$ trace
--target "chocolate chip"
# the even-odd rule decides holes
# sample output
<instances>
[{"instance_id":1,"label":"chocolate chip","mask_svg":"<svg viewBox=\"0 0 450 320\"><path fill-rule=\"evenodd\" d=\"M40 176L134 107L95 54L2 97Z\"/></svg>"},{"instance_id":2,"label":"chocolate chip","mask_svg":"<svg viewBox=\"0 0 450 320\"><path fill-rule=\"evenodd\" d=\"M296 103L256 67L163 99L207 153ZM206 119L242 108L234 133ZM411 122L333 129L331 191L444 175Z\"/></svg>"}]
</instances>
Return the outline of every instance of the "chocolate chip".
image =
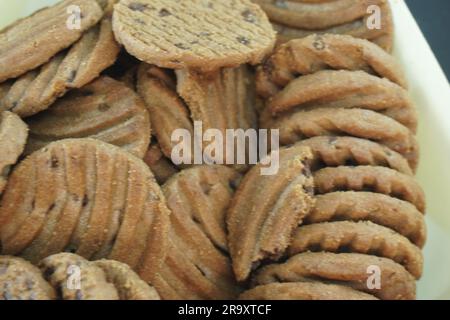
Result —
<instances>
[{"instance_id":1,"label":"chocolate chip","mask_svg":"<svg viewBox=\"0 0 450 320\"><path fill-rule=\"evenodd\" d=\"M77 75L77 70L72 70L70 73L69 78L67 79L69 83L72 83L75 79Z\"/></svg>"},{"instance_id":2,"label":"chocolate chip","mask_svg":"<svg viewBox=\"0 0 450 320\"><path fill-rule=\"evenodd\" d=\"M285 1L286 0L275 0L274 3L274 5L280 8L287 9L288 7Z\"/></svg>"},{"instance_id":3,"label":"chocolate chip","mask_svg":"<svg viewBox=\"0 0 450 320\"><path fill-rule=\"evenodd\" d=\"M51 161L51 168L58 168L59 166L59 160L54 156L52 156Z\"/></svg>"},{"instance_id":4,"label":"chocolate chip","mask_svg":"<svg viewBox=\"0 0 450 320\"><path fill-rule=\"evenodd\" d=\"M323 38L320 36L316 36L314 41L313 44L313 45L315 49L320 51L324 49L325 49L326 46L324 40L323 42Z\"/></svg>"},{"instance_id":5,"label":"chocolate chip","mask_svg":"<svg viewBox=\"0 0 450 320\"><path fill-rule=\"evenodd\" d=\"M169 10L163 8L163 10L162 8L159 12L159 16L162 17L170 16L171 14Z\"/></svg>"},{"instance_id":6,"label":"chocolate chip","mask_svg":"<svg viewBox=\"0 0 450 320\"><path fill-rule=\"evenodd\" d=\"M243 36L238 36L237 39L240 43L245 45L249 45L251 41L247 38Z\"/></svg>"},{"instance_id":7,"label":"chocolate chip","mask_svg":"<svg viewBox=\"0 0 450 320\"><path fill-rule=\"evenodd\" d=\"M82 206L85 207L88 205L89 201L89 199L87 195L86 194L83 198Z\"/></svg>"},{"instance_id":8,"label":"chocolate chip","mask_svg":"<svg viewBox=\"0 0 450 320\"><path fill-rule=\"evenodd\" d=\"M134 11L138 11L143 12L148 6L148 4L144 4L137 2L131 2L128 7L132 10Z\"/></svg>"},{"instance_id":9,"label":"chocolate chip","mask_svg":"<svg viewBox=\"0 0 450 320\"><path fill-rule=\"evenodd\" d=\"M111 106L106 103L102 103L98 106L98 110L102 112L105 112L111 109Z\"/></svg>"},{"instance_id":10,"label":"chocolate chip","mask_svg":"<svg viewBox=\"0 0 450 320\"><path fill-rule=\"evenodd\" d=\"M44 278L48 280L53 274L54 274L55 270L53 267L49 267L45 269L43 274Z\"/></svg>"},{"instance_id":11,"label":"chocolate chip","mask_svg":"<svg viewBox=\"0 0 450 320\"><path fill-rule=\"evenodd\" d=\"M256 21L256 16L254 14L251 10L248 9L243 12L242 13L243 18L244 16L244 20L250 23L255 23Z\"/></svg>"},{"instance_id":12,"label":"chocolate chip","mask_svg":"<svg viewBox=\"0 0 450 320\"><path fill-rule=\"evenodd\" d=\"M186 46L186 45L182 43L179 43L175 44L175 46L181 49L186 50L190 48Z\"/></svg>"},{"instance_id":13,"label":"chocolate chip","mask_svg":"<svg viewBox=\"0 0 450 320\"><path fill-rule=\"evenodd\" d=\"M55 207L57 205L54 203L52 203L49 208L48 211L48 212L52 211Z\"/></svg>"}]
</instances>

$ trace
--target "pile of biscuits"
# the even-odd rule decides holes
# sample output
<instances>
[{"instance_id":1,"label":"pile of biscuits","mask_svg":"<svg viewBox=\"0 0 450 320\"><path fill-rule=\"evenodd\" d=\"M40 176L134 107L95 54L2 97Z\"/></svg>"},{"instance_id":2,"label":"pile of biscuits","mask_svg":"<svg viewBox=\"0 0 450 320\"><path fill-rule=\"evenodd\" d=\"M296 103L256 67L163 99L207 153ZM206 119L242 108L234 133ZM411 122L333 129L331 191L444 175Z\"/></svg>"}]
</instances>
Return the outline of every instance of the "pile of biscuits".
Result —
<instances>
[{"instance_id":1,"label":"pile of biscuits","mask_svg":"<svg viewBox=\"0 0 450 320\"><path fill-rule=\"evenodd\" d=\"M404 76L392 56L376 44L391 49L392 23L388 4L381 0L375 1L143 0L65 0L20 20L0 31L0 255L0 299L325 299L415 299L415 280L421 277L423 260L421 251L426 239L424 193L413 177L420 157L416 140L417 116ZM173 132L182 129L194 138L197 124L224 134L230 129L279 131L280 147L256 164L175 164ZM382 8L383 29L374 32L366 30L367 6L378 5ZM81 269L81 288L69 289L66 269L74 265ZM80 28L71 29L67 23L67 9L70 5L80 8ZM269 176L260 173L276 156L279 171ZM196 141L202 151L211 146L206 141Z\"/></svg>"}]
</instances>

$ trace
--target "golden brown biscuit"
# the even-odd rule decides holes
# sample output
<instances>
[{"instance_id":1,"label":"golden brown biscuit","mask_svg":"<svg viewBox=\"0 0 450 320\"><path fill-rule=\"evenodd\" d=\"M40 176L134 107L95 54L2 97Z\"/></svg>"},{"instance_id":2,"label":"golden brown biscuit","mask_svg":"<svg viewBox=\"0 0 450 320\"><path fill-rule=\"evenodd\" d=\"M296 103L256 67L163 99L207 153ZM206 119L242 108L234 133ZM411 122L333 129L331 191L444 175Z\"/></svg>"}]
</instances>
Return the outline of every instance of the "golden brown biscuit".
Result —
<instances>
[{"instance_id":1,"label":"golden brown biscuit","mask_svg":"<svg viewBox=\"0 0 450 320\"><path fill-rule=\"evenodd\" d=\"M308 162L312 159L311 149L301 146L295 146L290 148L286 148L279 151L279 169L277 173L272 175L261 175L262 164L257 165L249 171L238 188L227 214L228 236L229 246L236 278L240 281L246 280L249 276L251 271L256 268L262 260L276 260L282 256L290 241L294 229L302 220L313 206L313 181Z\"/></svg>"},{"instance_id":2,"label":"golden brown biscuit","mask_svg":"<svg viewBox=\"0 0 450 320\"><path fill-rule=\"evenodd\" d=\"M346 165L351 166L363 165L364 166L380 166L387 167L408 175L414 175L407 161L403 156L387 147L369 140L352 137L342 136L318 136L299 142L298 144L310 147L314 155L314 159L311 164L312 171L325 167L334 167Z\"/></svg>"},{"instance_id":3,"label":"golden brown biscuit","mask_svg":"<svg viewBox=\"0 0 450 320\"><path fill-rule=\"evenodd\" d=\"M412 203L421 213L425 212L425 195L423 190L418 183L413 177L403 174L389 168L368 166L361 166L351 167L341 166L336 168L324 168L314 173L315 191L319 194L323 194L338 191L365 191L370 190L376 193L381 193Z\"/></svg>"},{"instance_id":4,"label":"golden brown biscuit","mask_svg":"<svg viewBox=\"0 0 450 320\"><path fill-rule=\"evenodd\" d=\"M419 158L419 147L416 138L409 129L396 121L390 118L371 110L357 109L347 109L323 108L306 111L293 111L282 114L277 117L272 117L266 108L261 116L260 122L261 128L280 129L280 143L283 145L289 145L308 138L319 136L354 136L359 138L371 140L386 146L391 149L401 154L409 163L412 170L415 171L417 167Z\"/></svg>"},{"instance_id":5,"label":"golden brown biscuit","mask_svg":"<svg viewBox=\"0 0 450 320\"><path fill-rule=\"evenodd\" d=\"M30 263L18 257L6 256L0 256L0 300L50 300L55 299L56 295L54 290L43 278L38 268L37 268Z\"/></svg>"},{"instance_id":6,"label":"golden brown biscuit","mask_svg":"<svg viewBox=\"0 0 450 320\"><path fill-rule=\"evenodd\" d=\"M150 142L150 122L149 115L144 103L136 93L123 84L108 77L101 77L90 84L72 92L58 101L49 109L26 120L30 127L30 137L26 149L27 155L42 148L53 141L70 138L92 138L119 146L139 158L143 158Z\"/></svg>"},{"instance_id":7,"label":"golden brown biscuit","mask_svg":"<svg viewBox=\"0 0 450 320\"><path fill-rule=\"evenodd\" d=\"M139 159L115 146L91 139L69 139L53 143L34 153L14 169L0 204L0 236L3 253L21 255L32 261L36 262L51 254L66 251L75 252L83 257L96 259L108 257L128 264L135 270L139 272L144 281L150 281L160 266L166 254L166 245L169 222L169 211L166 205L164 196L147 166ZM128 250L132 244L133 250Z\"/></svg>"},{"instance_id":8,"label":"golden brown biscuit","mask_svg":"<svg viewBox=\"0 0 450 320\"><path fill-rule=\"evenodd\" d=\"M421 248L424 246L426 237L426 228L423 214L418 211L416 207L408 202L397 199L383 194L368 192L361 192L347 191L345 192L335 192L315 196L315 205L309 214L305 219L305 224L323 223L321 222L346 220L353 221L369 221L389 228L408 238L411 242Z\"/></svg>"},{"instance_id":9,"label":"golden brown biscuit","mask_svg":"<svg viewBox=\"0 0 450 320\"><path fill-rule=\"evenodd\" d=\"M58 97L62 96L69 90L75 88L80 88L98 77L101 72L114 63L119 52L119 46L114 39L112 31L111 22L109 17L105 17L100 23L84 33L80 40L74 44L71 48L56 55L50 61L39 68L31 71L9 82L5 85L7 92L3 98L0 97L0 109L9 110L18 114L22 117L30 116L48 108Z\"/></svg>"},{"instance_id":10,"label":"golden brown biscuit","mask_svg":"<svg viewBox=\"0 0 450 320\"><path fill-rule=\"evenodd\" d=\"M28 135L28 127L18 116L10 112L4 111L6 112L0 112L0 185L0 196L6 185L11 168L18 160L24 150Z\"/></svg>"},{"instance_id":11,"label":"golden brown biscuit","mask_svg":"<svg viewBox=\"0 0 450 320\"><path fill-rule=\"evenodd\" d=\"M288 255L292 256L299 253L310 251L318 252L323 251L340 253L344 250L350 252L368 254L388 258L402 265L417 279L421 277L423 266L423 257L419 248L414 245L405 237L387 228L368 221L355 222L343 221L337 221L301 226L295 231L291 245L289 246Z\"/></svg>"},{"instance_id":12,"label":"golden brown biscuit","mask_svg":"<svg viewBox=\"0 0 450 320\"><path fill-rule=\"evenodd\" d=\"M293 283L272 283L265 285L260 285L241 294L239 298L241 300L379 300L371 295L345 286L330 284L326 284L318 282L295 282Z\"/></svg>"},{"instance_id":13,"label":"golden brown biscuit","mask_svg":"<svg viewBox=\"0 0 450 320\"><path fill-rule=\"evenodd\" d=\"M96 24L101 18L103 14L102 9L95 0L64 0L51 7L41 9L30 16L17 21L0 31L0 83L10 78L18 77L28 71L40 66L61 50L66 48L79 39L85 30ZM69 28L67 24L70 17L67 10L71 6L77 6L80 10L80 28Z\"/></svg>"},{"instance_id":14,"label":"golden brown biscuit","mask_svg":"<svg viewBox=\"0 0 450 320\"><path fill-rule=\"evenodd\" d=\"M285 263L270 265L261 269L253 279L254 285L263 285L273 283L285 283L298 282L321 281L332 284L344 285L363 292L373 295L378 298L384 300L408 300L415 299L416 289L415 281L412 275L400 265L389 259L362 254L354 253L313 253L309 252L296 255L289 259ZM373 286L369 277L374 274L368 271L376 269L380 270L380 287Z\"/></svg>"},{"instance_id":15,"label":"golden brown biscuit","mask_svg":"<svg viewBox=\"0 0 450 320\"><path fill-rule=\"evenodd\" d=\"M182 1L162 0L121 0L115 7L113 18L113 27L117 40L124 45L128 52L145 62L167 68L193 68L210 71L224 67L234 67L245 63L258 64L272 50L275 40L275 34L264 12L256 5L247 0L221 1L186 0Z\"/></svg>"},{"instance_id":16,"label":"golden brown biscuit","mask_svg":"<svg viewBox=\"0 0 450 320\"><path fill-rule=\"evenodd\" d=\"M224 166L213 166L203 165L184 170L174 176L164 185L163 189L168 205L172 212L171 219L170 245L165 262L153 284L164 299L235 299L241 290L235 281L228 251L226 233L225 216L234 191L241 177L239 173L232 169Z\"/></svg>"}]
</instances>

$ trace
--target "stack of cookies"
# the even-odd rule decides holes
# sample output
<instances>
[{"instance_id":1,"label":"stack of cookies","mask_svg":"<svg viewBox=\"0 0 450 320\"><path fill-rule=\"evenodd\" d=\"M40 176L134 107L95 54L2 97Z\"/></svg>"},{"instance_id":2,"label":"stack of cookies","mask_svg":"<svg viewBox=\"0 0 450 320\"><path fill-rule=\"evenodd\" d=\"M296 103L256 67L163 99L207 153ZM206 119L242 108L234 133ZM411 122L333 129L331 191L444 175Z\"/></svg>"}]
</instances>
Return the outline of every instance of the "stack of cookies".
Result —
<instances>
[{"instance_id":1,"label":"stack of cookies","mask_svg":"<svg viewBox=\"0 0 450 320\"><path fill-rule=\"evenodd\" d=\"M392 32L389 8L385 1L336 1L165 0L65 0L17 22L0 31L0 251L0 299L240 299L414 299L415 281L422 273L421 247L425 244L424 195L413 176L418 164L418 147L415 137L417 114L407 92L406 82L394 59L373 41L390 49ZM225 137L228 129L278 129L281 146L256 163L217 164L202 153L204 164L176 162L174 133L181 130L193 138L188 144L203 151L211 145L196 133L200 123L203 132L211 128ZM376 33L366 29L367 7L378 4L383 10L383 30ZM81 289L68 289L66 269L74 265L81 268ZM81 10L79 27L71 29L67 23L67 7L76 6ZM289 31L278 34L301 37L274 48L277 40L272 25ZM370 270L380 271L380 287L369 285ZM260 174L274 161L278 161L278 170L269 176ZM323 33L347 33L365 39ZM223 159L228 158L225 140Z\"/></svg>"},{"instance_id":2,"label":"stack of cookies","mask_svg":"<svg viewBox=\"0 0 450 320\"><path fill-rule=\"evenodd\" d=\"M313 155L311 165L315 186L315 206L295 232L287 253L285 262L264 267L253 279L254 289L244 294L244 298L275 297L277 291L284 297L295 297L294 291L304 298L304 284L317 290L331 283L330 289L342 298L348 297L363 298L355 290L383 299L411 299L415 297L415 280L420 278L423 266L422 248L426 239L423 214L426 207L424 193L413 177L418 163L418 149L415 134L417 123L416 110L408 95L404 78L393 57L368 41L340 35L315 35L291 41L279 47L258 71L258 92L267 99L266 107L261 117L261 127L280 130L280 143L311 147ZM368 286L366 282L368 273L380 270L380 286Z\"/></svg>"},{"instance_id":3,"label":"stack of cookies","mask_svg":"<svg viewBox=\"0 0 450 320\"><path fill-rule=\"evenodd\" d=\"M259 4L267 14L274 28L278 34L278 43L282 44L290 40L301 38L314 34L341 34L369 40L377 44L390 53L393 42L393 26L391 10L387 0L251 0L255 3Z\"/></svg>"}]
</instances>

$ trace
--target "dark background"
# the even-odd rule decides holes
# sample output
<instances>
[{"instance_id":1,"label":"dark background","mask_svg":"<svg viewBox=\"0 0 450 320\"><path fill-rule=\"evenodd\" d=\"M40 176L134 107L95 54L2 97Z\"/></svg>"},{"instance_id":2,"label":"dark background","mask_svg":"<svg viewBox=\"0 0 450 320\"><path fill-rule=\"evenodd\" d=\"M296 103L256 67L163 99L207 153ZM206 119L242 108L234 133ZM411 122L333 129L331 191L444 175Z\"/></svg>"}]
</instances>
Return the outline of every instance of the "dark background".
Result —
<instances>
[{"instance_id":1,"label":"dark background","mask_svg":"<svg viewBox=\"0 0 450 320\"><path fill-rule=\"evenodd\" d=\"M450 79L450 0L405 0L428 41L448 78L446 79Z\"/></svg>"}]
</instances>

